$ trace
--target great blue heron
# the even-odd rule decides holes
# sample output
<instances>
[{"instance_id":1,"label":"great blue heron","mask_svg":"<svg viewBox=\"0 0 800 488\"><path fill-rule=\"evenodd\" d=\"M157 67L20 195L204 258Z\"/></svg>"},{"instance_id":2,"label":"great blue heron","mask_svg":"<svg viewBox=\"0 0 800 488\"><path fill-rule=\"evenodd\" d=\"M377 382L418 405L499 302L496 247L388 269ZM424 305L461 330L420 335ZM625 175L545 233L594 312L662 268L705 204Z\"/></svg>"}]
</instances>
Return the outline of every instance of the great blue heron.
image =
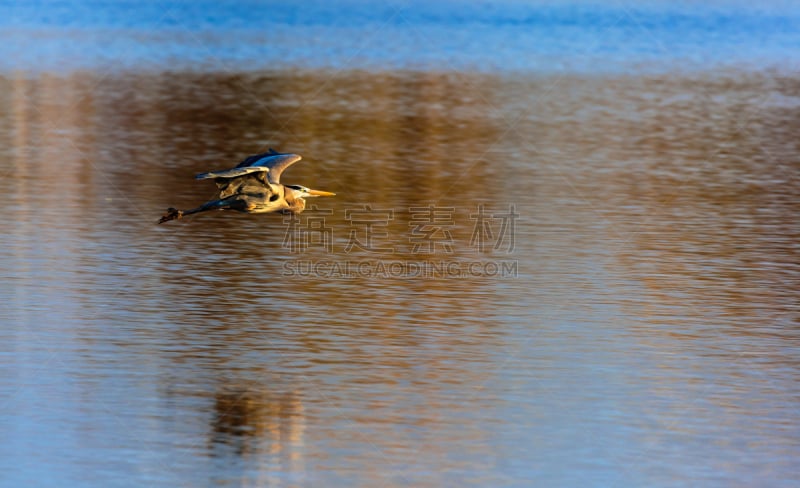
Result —
<instances>
[{"instance_id":1,"label":"great blue heron","mask_svg":"<svg viewBox=\"0 0 800 488\"><path fill-rule=\"evenodd\" d=\"M197 174L196 179L213 179L219 190L218 198L210 201L196 208L183 211L170 207L167 212L158 222L159 224L188 215L211 210L234 210L247 213L266 213L270 212L299 213L305 209L305 197L334 196L334 193L310 189L300 185L280 185L280 176L285 169L302 158L298 155L279 153L271 148L268 152L251 156L245 159L234 168L226 170Z\"/></svg>"}]
</instances>

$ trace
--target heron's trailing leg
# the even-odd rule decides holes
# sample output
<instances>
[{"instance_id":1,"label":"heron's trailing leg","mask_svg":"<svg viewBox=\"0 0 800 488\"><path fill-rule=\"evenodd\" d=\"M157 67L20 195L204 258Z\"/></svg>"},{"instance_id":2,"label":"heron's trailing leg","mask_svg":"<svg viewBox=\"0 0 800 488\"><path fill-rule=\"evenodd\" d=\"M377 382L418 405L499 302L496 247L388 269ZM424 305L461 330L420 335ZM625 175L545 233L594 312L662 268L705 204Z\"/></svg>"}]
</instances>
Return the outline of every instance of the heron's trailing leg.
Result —
<instances>
[{"instance_id":1,"label":"heron's trailing leg","mask_svg":"<svg viewBox=\"0 0 800 488\"><path fill-rule=\"evenodd\" d=\"M184 212L175 208L170 207L164 215L159 219L158 224L164 223L165 222L176 219L180 219L184 214Z\"/></svg>"},{"instance_id":2,"label":"heron's trailing leg","mask_svg":"<svg viewBox=\"0 0 800 488\"><path fill-rule=\"evenodd\" d=\"M160 224L168 221L182 218L183 216L197 213L212 210L238 209L237 201L232 201L229 199L222 199L208 202L198 207L184 211L173 208L169 208L166 214L159 219L158 223Z\"/></svg>"}]
</instances>

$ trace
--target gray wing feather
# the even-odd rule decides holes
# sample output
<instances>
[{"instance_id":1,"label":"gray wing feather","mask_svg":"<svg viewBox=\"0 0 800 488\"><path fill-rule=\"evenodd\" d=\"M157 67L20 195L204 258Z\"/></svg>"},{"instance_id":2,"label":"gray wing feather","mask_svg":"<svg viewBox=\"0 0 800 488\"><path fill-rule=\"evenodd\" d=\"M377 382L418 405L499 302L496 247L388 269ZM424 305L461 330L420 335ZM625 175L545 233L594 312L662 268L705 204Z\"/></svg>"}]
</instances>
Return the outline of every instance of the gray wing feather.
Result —
<instances>
[{"instance_id":1,"label":"gray wing feather","mask_svg":"<svg viewBox=\"0 0 800 488\"><path fill-rule=\"evenodd\" d=\"M268 172L268 179L271 184L278 184L280 181L280 176L289 166L302 159L300 155L288 153L278 153L271 149L266 153L254 155L245 159L236 167L232 169L203 173L196 176L197 179L220 178L234 178L252 173L261 171Z\"/></svg>"},{"instance_id":2,"label":"gray wing feather","mask_svg":"<svg viewBox=\"0 0 800 488\"><path fill-rule=\"evenodd\" d=\"M249 167L243 167L204 173L196 175L196 179L223 178L234 178L257 172L269 172L271 168L264 166L251 166Z\"/></svg>"},{"instance_id":3,"label":"gray wing feather","mask_svg":"<svg viewBox=\"0 0 800 488\"><path fill-rule=\"evenodd\" d=\"M257 166L266 167L270 169L268 175L270 184L278 184L280 181L280 176L285 169L303 158L299 155L295 154L278 154L265 157L256 163Z\"/></svg>"},{"instance_id":4,"label":"gray wing feather","mask_svg":"<svg viewBox=\"0 0 800 488\"><path fill-rule=\"evenodd\" d=\"M241 167L252 166L259 162L263 158L275 155L282 155L282 153L279 153L272 148L269 148L269 151L264 153L249 156L242 161L236 166L237 168Z\"/></svg>"}]
</instances>

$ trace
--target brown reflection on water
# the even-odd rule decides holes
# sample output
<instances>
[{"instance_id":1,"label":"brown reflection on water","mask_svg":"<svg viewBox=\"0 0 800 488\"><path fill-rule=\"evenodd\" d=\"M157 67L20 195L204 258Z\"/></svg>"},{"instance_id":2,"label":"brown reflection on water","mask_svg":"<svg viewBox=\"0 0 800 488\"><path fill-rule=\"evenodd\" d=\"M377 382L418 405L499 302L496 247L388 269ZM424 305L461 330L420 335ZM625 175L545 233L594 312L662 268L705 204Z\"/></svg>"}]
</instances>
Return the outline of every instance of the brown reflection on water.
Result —
<instances>
[{"instance_id":1,"label":"brown reflection on water","mask_svg":"<svg viewBox=\"0 0 800 488\"><path fill-rule=\"evenodd\" d=\"M528 162L524 156L511 160L518 177L504 182L514 186L514 196L522 200L531 186L540 200L549 202L548 211L536 215L538 229L558 230L580 222L569 238L577 248L593 247L592 240L601 239L608 243L593 250L614 256L610 269L617 273L626 271L672 305L707 307L732 315L745 313L765 321L776 318L797 320L792 304L798 292L798 241L800 230L796 216L800 210L800 167L796 159L800 144L793 135L800 129L800 94L796 80L764 73L721 72L713 75L620 77L611 79L505 80L497 98L502 113L521 117L513 131L504 139L510 143L496 152L508 155L518 145L532 153ZM701 298L693 291L702 289L704 294Z\"/></svg>"},{"instance_id":2,"label":"brown reflection on water","mask_svg":"<svg viewBox=\"0 0 800 488\"><path fill-rule=\"evenodd\" d=\"M287 180L336 191L340 196L324 205L338 209L368 204L397 212L387 231L402 238L395 250L408 251L408 207L432 204L455 207L459 225L452 229L459 253L468 247L475 202L520 202L537 228L569 229L581 246L590 245L572 225L597 220L608 224L609 237L637 247L637 252L619 254L624 265L645 271L644 281L657 289L658 276L692 275L694 280L729 280L719 303L739 309L744 293L758 292L765 305L795 292L796 255L797 171L797 103L797 85L793 80L759 74L693 78L545 79L496 79L481 75L420 73L388 74L295 72L254 74L183 73L11 76L2 79L5 160L15 183L10 194L21 224L48 216L85 234L128 239L128 229L167 237L166 244L208 252L201 259L213 261L220 286L234 291L230 296L252 298L252 289L235 285L252 271L238 262L257 255L273 277L279 270L272 257L286 254L274 231L286 229L278 216L209 215L189 224L154 230L148 225L167 205L192 206L212 195L212 188L192 180L193 173L228 165L269 146L305 154L306 160L287 173ZM178 299L202 296L193 275L162 274ZM328 222L336 231L335 247L342 249L351 228L339 211ZM307 282L295 285L325 294L327 287ZM214 260L223 249L229 260ZM405 253L402 259L421 259Z\"/></svg>"},{"instance_id":3,"label":"brown reflection on water","mask_svg":"<svg viewBox=\"0 0 800 488\"><path fill-rule=\"evenodd\" d=\"M757 73L633 78L496 78L485 75L419 73L299 72L271 73L115 73L0 77L0 153L10 209L5 264L16 286L13 292L29 321L64 321L74 326L78 342L130 354L133 365L159 364L157 381L182 400L205 400L203 440L210 457L224 459L229 450L249 463L270 456L273 471L303 471L309 462L335 471L338 460L380 483L387 480L382 469L390 458L405 466L431 459L437 468L493 459L487 444L517 428L486 417L531 401L537 416L559 407L546 403L554 391L569 396L570 405L592 404L598 394L610 395L623 415L644 410L660 428L641 435L660 438L663 426L700 430L721 411L726 429L764 413L759 405L777 392L758 383L763 377L790 385L800 368L788 345L796 340L798 277L798 90L796 82ZM227 166L268 147L301 153L306 159L285 174L284 181L337 192L337 198L318 202L333 236L332 253L318 246L296 254L284 247L287 223L278 215L208 214L158 227L154 222L167 206L191 207L211 197L213 187L193 180L194 173ZM420 279L353 277L285 276L286 265L311 260L423 262L441 259L461 262L515 260L521 273L516 278ZM453 253L412 253L410 207L453 207ZM470 243L478 203L503 212L513 202L520 214L514 251L478 252ZM344 211L366 205L395 212L385 229L391 252L345 251L352 225ZM602 352L639 397L599 389L593 378L566 394L558 387L582 379L563 366L578 360L594 373L610 365L590 363ZM368 440L373 451L330 461L328 457ZM713 411L700 408L696 400L712 390ZM769 408L778 423L792 416L778 405ZM91 374L107 374L105 363L88 361ZM440 485L435 468L419 485ZM461 459L448 459L446 446L460 448ZM734 369L743 352L759 356ZM352 430L346 439L335 435L344 427Z\"/></svg>"},{"instance_id":4,"label":"brown reflection on water","mask_svg":"<svg viewBox=\"0 0 800 488\"><path fill-rule=\"evenodd\" d=\"M454 200L446 193L451 179L475 160L476 148L496 137L497 128L461 95L456 80L442 74L334 75L321 93L319 74L220 75L175 73L100 76L81 73L66 77L0 78L14 120L3 134L8 140L12 196L19 262L35 262L44 254L41 275L49 268L64 271L39 283L43 299L55 309L74 299L68 316L77 320L87 341L96 342L99 328L114 328L113 344L141 353L141 359L161 357L192 374L164 373L166 384L217 385L202 397L213 400L208 448L213 456L231 446L238 456L255 462L267 453L295 465L308 449L303 440L304 408L298 393L285 394L269 380L275 374L289 375L316 405L344 405L343 418L376 433L391 426L392 408L401 400L422 410L407 413L410 422L429 426L456 402L436 392L442 388L464 389L486 383L493 373L482 366L501 341L491 317L496 306L492 280L387 280L365 277L334 281L316 278L280 278L286 260L332 258L318 249L294 256L282 246L286 228L280 216L209 215L160 228L153 223L168 205L193 206L211 196L213 188L193 181L194 173L228 166L245 156L269 147L304 154L306 161L292 168L283 179L337 192L340 196L326 204L335 212L326 223L335 231L334 259L426 260L408 253L409 207L433 204L456 206L495 191L494 181L463 187ZM367 204L396 212L388 227L396 253L342 255L350 228L342 210ZM463 246L469 240L471 206L459 208L454 236ZM371 443L390 450L394 441L377 434ZM332 378L350 378L339 389L326 388ZM24 248L27 238L41 243L34 250ZM459 330L481 339L478 343L460 336ZM352 400L366 408L359 413Z\"/></svg>"},{"instance_id":5,"label":"brown reflection on water","mask_svg":"<svg viewBox=\"0 0 800 488\"><path fill-rule=\"evenodd\" d=\"M620 206L633 205L643 218L628 229L637 252L619 254L622 259L644 276L649 287L669 302L673 300L711 315L720 314L741 324L740 333L781 333L782 324L789 326L791 305L800 290L797 264L800 260L796 243L800 237L800 228L795 217L800 209L797 197L800 192L796 154L797 143L787 135L800 130L797 104L794 110L770 102L782 91L779 81L757 75L734 80L704 80L691 86L694 96L690 98L673 95L661 101L658 112L625 129L636 143L631 149L648 162L646 169L627 181L617 197Z\"/></svg>"}]
</instances>

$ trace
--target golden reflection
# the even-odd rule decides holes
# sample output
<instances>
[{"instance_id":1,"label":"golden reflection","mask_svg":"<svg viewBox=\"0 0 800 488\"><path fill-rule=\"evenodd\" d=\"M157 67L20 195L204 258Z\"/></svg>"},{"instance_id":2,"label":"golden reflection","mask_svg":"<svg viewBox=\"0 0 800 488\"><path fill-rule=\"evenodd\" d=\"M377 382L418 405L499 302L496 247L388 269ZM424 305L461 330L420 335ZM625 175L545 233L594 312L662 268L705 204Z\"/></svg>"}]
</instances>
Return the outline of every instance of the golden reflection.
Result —
<instances>
[{"instance_id":1,"label":"golden reflection","mask_svg":"<svg viewBox=\"0 0 800 488\"><path fill-rule=\"evenodd\" d=\"M166 355L171 365L186 366L218 385L209 419L208 451L223 460L230 450L265 479L280 471L301 472L308 454L305 400L310 392L315 405L343 404L351 388L365 390L352 395L372 407L352 418L359 431L372 431L381 452L396 448L387 433L394 425L388 413L400 399L388 400L386 391L410 393L421 410L408 421L435 433L437 419L456 405L438 394L438 388L468 389L488 383L494 372L480 365L503 340L493 319L497 279L446 279L358 276L352 278L284 276L286 263L304 260L420 262L492 258L468 249L475 202L497 191L498 181L462 185L449 194L452 180L481 167L472 167L480 147L498 136L498 129L481 106L467 103L458 79L439 74L338 74L322 85L328 74L298 73L237 75L176 73L89 75L1 80L16 114L10 144L15 150L13 199L28 216L20 222L36 222L35 216L52 215L37 227L41 240L67 251L55 257L58 269L72 270L71 295L90 319L79 333L92 342L94 326L123 331L119 326L140 319L148 324L132 335L119 334L116 345L140 351L141 362ZM296 166L284 178L288 184L308 181L339 194L335 201L303 216L325 215L333 240L331 249L311 248L295 253L284 246L288 223L279 215L196 218L166 230L153 225L152 217L171 204L190 205L214 189L192 179L195 173L222 168L266 147L301 152L311 164ZM445 237L452 237L452 252L437 244L430 254L414 253L409 236L415 227L410 209L434 204L455 209ZM366 249L345 250L353 226L344 211L366 205L394 211L386 226L389 254ZM256 376L269 371L295 378L299 390L229 378L243 352L253 353L250 366ZM350 384L333 391L325 383L337 375L352 375ZM471 330L483 337L479 344L459 338L459 330ZM165 353L158 344L170 344Z\"/></svg>"},{"instance_id":2,"label":"golden reflection","mask_svg":"<svg viewBox=\"0 0 800 488\"><path fill-rule=\"evenodd\" d=\"M411 209L433 205L453 209L452 258L475 257L469 244L477 202L494 202L498 207L519 199L530 215L540 204L550 212L538 216L537 229L606 220L609 237L637 245L637 252L618 255L625 266L649 270L643 280L657 292L660 275L691 280L700 288L709 280L733 285L717 287L722 302L735 313L746 313L739 304L754 293L767 303L783 308L794 290L788 272L798 255L790 243L799 233L791 218L797 211L791 136L800 126L796 112L776 104L760 106L776 97L796 97L796 82L757 75L716 79L646 78L529 80L433 73L321 73L300 71L288 73L219 74L195 73L91 74L2 78L11 125L3 134L13 151L7 165L16 178L9 198L28 219L35 193L60 204L37 205L37 211L63 214L89 233L119 235L120 218L138 232L154 233L138 215L156 213L175 200L192 203L205 189L191 177L198 172L229 166L244 155L272 146L288 151L301 151L315 163L292 169L298 182L310 178L341 196L323 209L334 242L329 250L308 250L304 257L342 256L354 226L343 210L369 205L395 212L382 230L393 238L390 253L351 252L344 257L361 260L373 258L423 262L432 256L413 251ZM287 223L272 216L264 218L198 218L169 236L171 245L207 250L202 259L219 266L214 256L222 252L240 259L257 256L271 275L279 275L283 263L266 257L284 254ZM236 284L249 271L228 259L215 275L232 290L249 297L252 292ZM177 285L176 295L197 293L194 276L163 275L161 279ZM326 286L295 279L290 285L326 294ZM558 205L566 194L595 214L574 214L573 201ZM445 290L454 283L431 280L425 286ZM115 218L85 218L110 212ZM571 237L589 245L580 232Z\"/></svg>"},{"instance_id":3,"label":"golden reflection","mask_svg":"<svg viewBox=\"0 0 800 488\"><path fill-rule=\"evenodd\" d=\"M231 448L239 458L301 472L312 444L307 437L337 422L310 414L356 404L345 420L365 432L381 453L400 453L396 437L419 448L418 456L443 456L424 443L440 435L459 445L475 446L486 440L487 431L439 425L450 410L481 408L482 392L492 390L513 341L539 333L531 318L544 311L559 320L573 310L594 314L597 300L635 319L621 362L637 347L655 347L653 371L687 371L678 347L706 340L689 354L701 358L716 337L781 338L796 311L798 247L797 110L757 102L761 94L797 97L796 83L745 76L734 83L681 77L505 79L481 74L300 72L273 73L151 73L0 78L3 113L0 123L11 205L13 256L36 268L46 299L80 309L83 338L96 341L96 328L114 332L115 347L133 349L141 362L160 357L170 365L184 365L215 386L208 421L208 446L214 455ZM286 183L309 181L338 194L336 200L302 215L323 218L332 242L294 250L286 246L291 223L279 216L209 215L158 228L151 220L169 205L188 206L215 189L193 179L194 173L223 168L267 147L302 153L311 163L294 167ZM393 262L418 265L431 261L464 263L518 260L521 279L478 276L438 278L300 273L302 262ZM519 215L515 249L476 250L471 243L479 203L499 215L513 203ZM414 230L423 233L412 208L453 208L445 228L452 252L440 241L431 253L415 252ZM380 226L375 246L349 246L352 231L365 232L346 211L367 207L393 212ZM679 409L699 390L681 390L678 372L643 379L640 387L668 396ZM291 377L292 387L229 378L242 371ZM754 370L780 365L796 370L798 361L777 347ZM62 272L60 287L47 288L53 272ZM518 353L541 354L534 340ZM697 318L709 328L696 330L686 325ZM726 412L730 397L716 400ZM558 325L545 333L562 335Z\"/></svg>"},{"instance_id":4,"label":"golden reflection","mask_svg":"<svg viewBox=\"0 0 800 488\"><path fill-rule=\"evenodd\" d=\"M696 307L696 311L760 320L766 319L764 311L785 309L799 290L790 269L800 256L792 243L800 237L800 230L791 218L800 210L795 196L800 193L791 157L782 149L788 145L786 127L795 127L787 133L800 130L800 118L782 108L763 104L773 87L758 75L729 83L712 80L696 83L690 100L662 95L661 110L641 119L626 130L637 143L636 152L645 161L653 162L628 180L610 181L603 187L618 189L613 199L636 213L613 218L631 235L632 253L625 246L618 255L622 263L636 273L654 294L674 306ZM741 327L743 334L753 327Z\"/></svg>"}]
</instances>

